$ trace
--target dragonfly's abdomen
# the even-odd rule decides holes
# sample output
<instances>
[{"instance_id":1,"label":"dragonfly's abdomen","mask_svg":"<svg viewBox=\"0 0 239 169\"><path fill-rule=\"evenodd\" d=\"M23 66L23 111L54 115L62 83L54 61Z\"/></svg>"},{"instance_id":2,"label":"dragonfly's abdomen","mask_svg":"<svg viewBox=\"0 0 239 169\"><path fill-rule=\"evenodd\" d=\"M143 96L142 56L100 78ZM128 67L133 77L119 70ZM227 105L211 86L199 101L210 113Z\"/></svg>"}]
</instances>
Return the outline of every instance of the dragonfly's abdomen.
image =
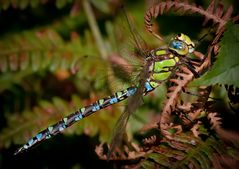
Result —
<instances>
[{"instance_id":1,"label":"dragonfly's abdomen","mask_svg":"<svg viewBox=\"0 0 239 169\"><path fill-rule=\"evenodd\" d=\"M15 152L15 154L17 154L24 151L45 140L48 139L64 130L66 128L85 117L90 115L95 112L109 106L124 100L135 93L137 89L137 87L130 87L125 90L120 91L115 93L114 95L104 98L100 99L97 101L88 106L82 108L64 118L60 121L37 134L36 136L31 139L24 145ZM149 85L145 85L146 91L150 91L154 89Z\"/></svg>"}]
</instances>

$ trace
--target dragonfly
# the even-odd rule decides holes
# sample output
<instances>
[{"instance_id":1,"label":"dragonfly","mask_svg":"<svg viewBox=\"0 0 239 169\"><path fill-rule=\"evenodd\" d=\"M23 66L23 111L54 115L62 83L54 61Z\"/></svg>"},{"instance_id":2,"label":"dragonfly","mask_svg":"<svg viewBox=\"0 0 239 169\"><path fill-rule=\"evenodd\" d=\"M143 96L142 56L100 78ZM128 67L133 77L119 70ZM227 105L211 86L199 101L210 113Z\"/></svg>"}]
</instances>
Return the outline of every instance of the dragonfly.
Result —
<instances>
[{"instance_id":1,"label":"dragonfly","mask_svg":"<svg viewBox=\"0 0 239 169\"><path fill-rule=\"evenodd\" d=\"M62 120L42 131L32 138L15 152L15 155L25 151L38 144L56 135L75 123L92 114L111 105L118 103L130 97L134 98L137 93L142 93L143 96L152 91L156 88L163 82L167 81L177 70L178 66L182 65L187 54L194 52L194 44L188 36L182 33L181 33L172 38L167 48L160 48L154 49L146 53L145 64L145 68L142 74L143 75L147 74L148 77L137 84L129 87L124 90L119 91L108 97L102 98L91 104L82 108L71 114L63 118Z\"/></svg>"},{"instance_id":2,"label":"dragonfly","mask_svg":"<svg viewBox=\"0 0 239 169\"><path fill-rule=\"evenodd\" d=\"M140 103L141 98L151 92L164 82L168 81L178 69L179 66L183 64L187 66L194 72L193 68L185 62L187 55L194 51L195 45L191 39L186 35L182 33L178 34L170 40L169 44L165 47L161 48L161 47L151 50L144 50L141 43L143 39L137 35L132 27L130 27L130 31L133 37L135 44L137 52L140 55L144 58L142 69L139 74L137 78L137 82L129 87L123 90L116 92L112 95L98 100L87 106L83 107L63 118L63 119L40 132L21 147L14 153L16 155L23 152L27 151L33 147L54 136L62 132L67 128L76 123L84 118L109 106L113 105L122 101L128 99L128 105L125 110L120 117L116 125L115 129L116 131L113 137L110 151L113 151L114 147L117 145L116 142L121 139L126 127L126 125L130 115L137 109ZM127 21L129 26L130 25L128 17L126 16Z\"/></svg>"}]
</instances>

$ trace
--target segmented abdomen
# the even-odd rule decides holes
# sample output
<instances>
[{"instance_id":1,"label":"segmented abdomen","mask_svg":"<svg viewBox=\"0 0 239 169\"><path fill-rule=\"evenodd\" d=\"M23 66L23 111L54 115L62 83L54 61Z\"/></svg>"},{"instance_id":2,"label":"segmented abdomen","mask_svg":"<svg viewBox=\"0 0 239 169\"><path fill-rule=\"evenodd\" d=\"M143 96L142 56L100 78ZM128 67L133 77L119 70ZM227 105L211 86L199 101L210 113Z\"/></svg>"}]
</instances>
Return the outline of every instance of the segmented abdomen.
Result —
<instances>
[{"instance_id":1,"label":"segmented abdomen","mask_svg":"<svg viewBox=\"0 0 239 169\"><path fill-rule=\"evenodd\" d=\"M15 152L15 155L28 149L38 144L47 139L48 139L62 131L66 128L70 126L83 118L90 115L95 112L99 110L124 100L135 93L137 89L137 87L130 87L125 90L124 90L117 92L113 95L99 100L95 102L88 106L84 107L62 119L62 120L37 134L36 136L31 139L24 145ZM146 92L148 92L154 89L149 85L145 85Z\"/></svg>"},{"instance_id":2,"label":"segmented abdomen","mask_svg":"<svg viewBox=\"0 0 239 169\"><path fill-rule=\"evenodd\" d=\"M48 139L64 130L66 128L70 126L85 117L90 115L95 112L109 106L124 100L130 96L134 95L138 87L134 86L130 87L125 90L119 91L112 95L102 99L100 99L97 101L88 106L82 108L64 118L60 121L37 134L36 136L31 139L24 145L15 152L15 155L22 152L27 150L35 145L36 145L47 139ZM155 89L151 86L150 82L146 82L145 85L145 94Z\"/></svg>"}]
</instances>

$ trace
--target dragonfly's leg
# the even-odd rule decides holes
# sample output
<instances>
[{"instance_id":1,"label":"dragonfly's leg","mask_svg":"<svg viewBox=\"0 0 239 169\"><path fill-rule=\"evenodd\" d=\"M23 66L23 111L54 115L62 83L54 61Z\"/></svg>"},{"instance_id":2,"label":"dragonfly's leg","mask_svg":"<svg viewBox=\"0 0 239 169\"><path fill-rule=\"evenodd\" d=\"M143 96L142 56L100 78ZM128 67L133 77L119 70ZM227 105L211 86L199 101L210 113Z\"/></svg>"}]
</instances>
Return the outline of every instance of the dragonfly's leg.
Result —
<instances>
[{"instance_id":1,"label":"dragonfly's leg","mask_svg":"<svg viewBox=\"0 0 239 169\"><path fill-rule=\"evenodd\" d=\"M196 71L194 66L189 63L184 63L184 64L193 74L195 78L201 77L199 76L201 75L197 72Z\"/></svg>"},{"instance_id":2,"label":"dragonfly's leg","mask_svg":"<svg viewBox=\"0 0 239 169\"><path fill-rule=\"evenodd\" d=\"M199 97L200 95L195 93L189 92L191 91L186 91L186 90L183 86L182 91L184 93L190 95Z\"/></svg>"},{"instance_id":3,"label":"dragonfly's leg","mask_svg":"<svg viewBox=\"0 0 239 169\"><path fill-rule=\"evenodd\" d=\"M184 61L180 62L178 62L175 67L176 68L172 68L174 69L171 71L176 72L176 69L177 71L179 67L182 66L186 66L187 69L191 72L192 72L192 73L196 79L197 78L200 77L200 74L196 71L194 66L188 62Z\"/></svg>"}]
</instances>

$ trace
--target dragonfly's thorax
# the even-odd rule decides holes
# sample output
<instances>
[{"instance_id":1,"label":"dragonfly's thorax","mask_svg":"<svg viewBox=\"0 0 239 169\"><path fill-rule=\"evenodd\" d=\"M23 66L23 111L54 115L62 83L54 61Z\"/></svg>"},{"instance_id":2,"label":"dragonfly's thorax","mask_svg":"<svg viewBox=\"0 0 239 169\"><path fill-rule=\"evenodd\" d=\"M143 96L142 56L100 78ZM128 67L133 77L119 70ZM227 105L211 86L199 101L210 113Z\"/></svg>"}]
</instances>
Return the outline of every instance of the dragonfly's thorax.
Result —
<instances>
[{"instance_id":1,"label":"dragonfly's thorax","mask_svg":"<svg viewBox=\"0 0 239 169\"><path fill-rule=\"evenodd\" d=\"M154 86L158 86L159 84L160 83L165 81L169 78L171 74L173 69L175 69L175 67L179 61L180 60L178 56L167 49L157 48L159 49L155 49L149 52L150 54L148 55L147 62L149 62L149 67L150 75L148 81L150 81L151 85Z\"/></svg>"}]
</instances>

